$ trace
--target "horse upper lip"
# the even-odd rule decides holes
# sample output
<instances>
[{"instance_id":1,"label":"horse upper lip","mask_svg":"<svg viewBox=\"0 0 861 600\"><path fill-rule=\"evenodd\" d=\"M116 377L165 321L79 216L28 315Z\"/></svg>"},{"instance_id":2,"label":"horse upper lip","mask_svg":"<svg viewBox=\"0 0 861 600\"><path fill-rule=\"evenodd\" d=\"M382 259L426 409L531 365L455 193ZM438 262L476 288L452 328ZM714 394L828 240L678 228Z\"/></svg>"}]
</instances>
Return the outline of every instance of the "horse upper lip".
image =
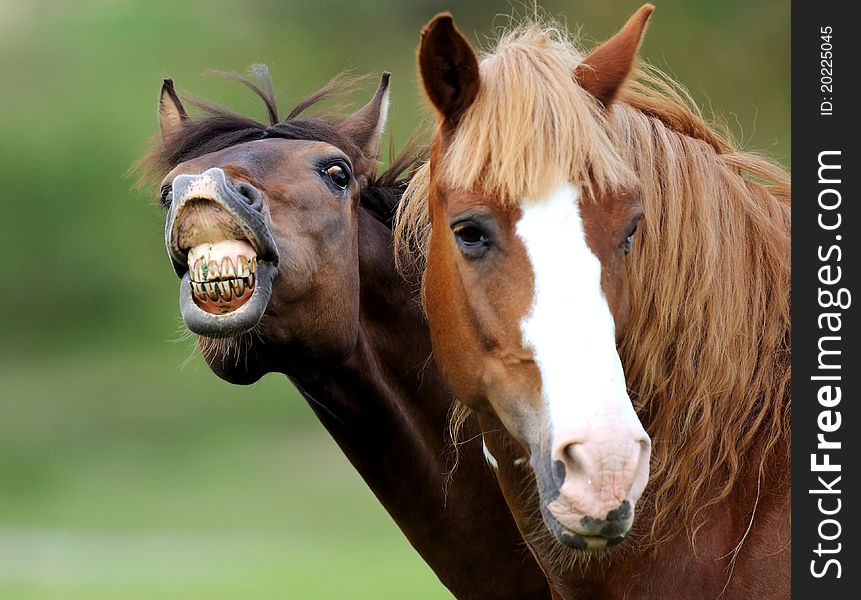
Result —
<instances>
[{"instance_id":1,"label":"horse upper lip","mask_svg":"<svg viewBox=\"0 0 861 600\"><path fill-rule=\"evenodd\" d=\"M268 215L258 207L253 207L248 204L244 196L235 189L221 169L213 168L200 175L181 175L176 177L173 182L174 197L166 219L165 236L167 250L176 273L180 278L189 270L188 257L189 248L180 248L177 230L184 210L191 202L200 201L211 202L227 213L232 221L240 230L246 241L254 248L258 260L277 264L279 260L278 251L268 224ZM208 241L219 241L217 238Z\"/></svg>"}]
</instances>

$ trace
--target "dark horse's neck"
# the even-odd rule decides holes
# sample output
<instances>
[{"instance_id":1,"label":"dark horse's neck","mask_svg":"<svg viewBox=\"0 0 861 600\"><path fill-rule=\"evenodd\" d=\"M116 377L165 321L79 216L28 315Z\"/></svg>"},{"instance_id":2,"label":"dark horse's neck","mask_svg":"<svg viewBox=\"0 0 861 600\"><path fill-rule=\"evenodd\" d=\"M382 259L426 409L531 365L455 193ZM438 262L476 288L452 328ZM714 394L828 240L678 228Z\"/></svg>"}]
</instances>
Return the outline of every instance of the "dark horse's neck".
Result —
<instances>
[{"instance_id":1,"label":"dark horse's neck","mask_svg":"<svg viewBox=\"0 0 861 600\"><path fill-rule=\"evenodd\" d=\"M494 599L549 598L547 582L523 543L491 470L485 463L479 440L461 446L459 463L450 482L445 482L451 463L446 434L450 397L429 359L431 350L424 318L409 285L397 273L392 259L392 231L362 209L359 220L359 253L361 284L361 323L355 352L343 363L335 366L316 364L289 365L284 371L308 400L315 413L417 551L457 598ZM479 431L472 423L470 437Z\"/></svg>"}]
</instances>

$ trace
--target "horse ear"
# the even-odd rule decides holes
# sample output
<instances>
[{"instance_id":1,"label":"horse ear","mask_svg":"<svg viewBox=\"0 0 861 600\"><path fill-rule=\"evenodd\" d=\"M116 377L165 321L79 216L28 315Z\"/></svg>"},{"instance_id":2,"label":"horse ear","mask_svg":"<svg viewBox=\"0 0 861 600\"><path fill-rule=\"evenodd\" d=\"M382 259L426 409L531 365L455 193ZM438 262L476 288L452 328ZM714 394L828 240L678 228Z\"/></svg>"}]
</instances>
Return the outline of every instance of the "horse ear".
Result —
<instances>
[{"instance_id":1,"label":"horse ear","mask_svg":"<svg viewBox=\"0 0 861 600\"><path fill-rule=\"evenodd\" d=\"M475 52L466 38L457 30L449 13L442 13L433 18L422 31L418 60L422 81L426 94L443 119L450 124L455 124L475 100L480 84L479 66Z\"/></svg>"},{"instance_id":2,"label":"horse ear","mask_svg":"<svg viewBox=\"0 0 861 600\"><path fill-rule=\"evenodd\" d=\"M158 107L158 114L160 127L162 138L166 138L169 134L182 125L183 121L189 120L188 114L182 105L174 87L172 79L164 79L162 88L160 93Z\"/></svg>"},{"instance_id":3,"label":"horse ear","mask_svg":"<svg viewBox=\"0 0 861 600\"><path fill-rule=\"evenodd\" d=\"M390 72L383 72L378 88L370 102L344 120L341 126L345 131L358 145L366 157L376 159L379 153L380 143L387 118L389 102L389 86Z\"/></svg>"},{"instance_id":4,"label":"horse ear","mask_svg":"<svg viewBox=\"0 0 861 600\"><path fill-rule=\"evenodd\" d=\"M632 70L647 22L655 7L650 4L644 4L626 23L616 34L593 50L575 70L574 75L579 84L596 98L606 107L610 105Z\"/></svg>"}]
</instances>

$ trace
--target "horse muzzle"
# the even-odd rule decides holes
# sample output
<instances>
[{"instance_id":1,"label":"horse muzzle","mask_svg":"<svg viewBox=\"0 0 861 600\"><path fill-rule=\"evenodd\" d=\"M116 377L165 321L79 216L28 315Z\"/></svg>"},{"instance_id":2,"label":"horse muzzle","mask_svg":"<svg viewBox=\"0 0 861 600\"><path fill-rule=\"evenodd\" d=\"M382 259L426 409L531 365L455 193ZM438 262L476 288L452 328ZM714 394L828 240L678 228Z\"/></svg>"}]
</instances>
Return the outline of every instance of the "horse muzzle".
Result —
<instances>
[{"instance_id":1,"label":"horse muzzle","mask_svg":"<svg viewBox=\"0 0 861 600\"><path fill-rule=\"evenodd\" d=\"M261 193L249 183L232 181L220 168L212 168L199 175L178 175L172 183L172 199L165 224L165 244L174 269L180 278L180 310L186 326L195 334L214 338L235 336L253 329L260 321L268 305L279 260L278 250L270 230L268 214Z\"/></svg>"},{"instance_id":2,"label":"horse muzzle","mask_svg":"<svg viewBox=\"0 0 861 600\"><path fill-rule=\"evenodd\" d=\"M570 444L568 437L559 435L551 459L536 472L539 482L542 515L546 525L557 540L574 549L592 551L601 550L621 543L632 527L636 503L641 496L648 480L651 441L641 426L622 433L597 440L586 435L571 437L582 440Z\"/></svg>"}]
</instances>

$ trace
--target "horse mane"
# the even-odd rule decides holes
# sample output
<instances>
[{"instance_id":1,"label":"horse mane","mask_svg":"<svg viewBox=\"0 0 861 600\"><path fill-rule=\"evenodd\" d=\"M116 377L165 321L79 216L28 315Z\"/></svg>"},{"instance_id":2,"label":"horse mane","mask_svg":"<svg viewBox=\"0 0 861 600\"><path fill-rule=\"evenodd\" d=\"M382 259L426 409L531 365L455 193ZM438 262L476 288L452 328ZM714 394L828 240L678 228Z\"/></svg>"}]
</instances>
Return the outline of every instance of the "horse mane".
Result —
<instances>
[{"instance_id":1,"label":"horse mane","mask_svg":"<svg viewBox=\"0 0 861 600\"><path fill-rule=\"evenodd\" d=\"M251 141L275 138L326 142L341 149L357 163L369 161L376 165L376 160L365 156L359 147L351 138L340 131L339 126L345 117L323 112L312 116L301 116L306 110L334 97L350 93L366 77L349 77L343 73L335 76L321 88L298 102L282 121L279 117L274 87L268 69L263 65L254 65L251 69L253 80L232 73L214 72L219 76L236 81L247 87L263 102L270 122L266 124L201 99L190 99L190 103L202 111L202 116L184 121L182 126L165 138L157 137L143 158L131 168L139 174L137 186L141 187L161 178L178 164L214 152ZM385 224L391 227L396 209L409 177L425 155L425 149L416 137L407 143L403 151L391 158L389 167L384 171L369 178L361 193L360 205ZM406 179L399 179L406 172Z\"/></svg>"},{"instance_id":2,"label":"horse mane","mask_svg":"<svg viewBox=\"0 0 861 600\"><path fill-rule=\"evenodd\" d=\"M692 541L708 510L729 497L753 472L758 501L759 489L788 494L788 475L767 470L768 460L789 460L790 306L790 178L785 170L767 158L740 149L730 136L710 125L681 86L655 69L645 66L627 83L607 118L574 82L572 72L583 56L556 28L529 23L503 35L493 52L482 60L476 119L467 110L442 161L442 177L452 187L494 189L504 204L534 196L557 173L570 181L589 182L592 191L634 187L646 211L629 260L630 316L619 348L632 400L653 442L650 484L643 499L652 516L650 529L642 543L661 543L686 530ZM398 210L394 243L400 269L422 272L430 229L427 208L429 196L429 166L425 163L412 180ZM537 66L536 74L525 73L526 64ZM573 109L569 117L558 113Z\"/></svg>"},{"instance_id":3,"label":"horse mane","mask_svg":"<svg viewBox=\"0 0 861 600\"><path fill-rule=\"evenodd\" d=\"M410 181L427 158L428 147L420 132L410 138L398 154L391 153L389 165L383 172L372 178L362 193L360 199L360 205L388 227L393 230L397 212L401 199L407 188Z\"/></svg>"},{"instance_id":4,"label":"horse mane","mask_svg":"<svg viewBox=\"0 0 861 600\"><path fill-rule=\"evenodd\" d=\"M692 536L703 523L703 512L726 500L752 468L760 487L781 495L788 491L788 474L771 472L764 467L770 459L789 461L790 325L790 177L782 167L755 153L741 151L730 137L711 128L682 88L655 69L644 68L623 92L610 117L627 161L638 175L638 189L645 213L628 266L631 312L619 348L632 400L653 440L651 488L646 490L655 514L651 533L656 541L670 538L684 526Z\"/></svg>"}]
</instances>

